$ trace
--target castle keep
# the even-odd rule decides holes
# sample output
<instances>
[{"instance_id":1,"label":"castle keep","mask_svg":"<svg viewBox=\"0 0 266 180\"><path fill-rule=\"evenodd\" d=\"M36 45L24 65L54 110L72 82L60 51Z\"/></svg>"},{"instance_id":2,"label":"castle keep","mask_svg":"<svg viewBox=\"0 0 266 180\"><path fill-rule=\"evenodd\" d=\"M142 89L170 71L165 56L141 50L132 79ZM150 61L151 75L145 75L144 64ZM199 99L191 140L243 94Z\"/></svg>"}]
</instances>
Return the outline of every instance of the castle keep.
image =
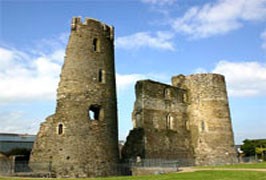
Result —
<instances>
[{"instance_id":1,"label":"castle keep","mask_svg":"<svg viewBox=\"0 0 266 180\"><path fill-rule=\"evenodd\" d=\"M124 159L136 158L137 156L147 159L176 159L183 165L207 165L228 164L236 162L236 153L234 147L233 134L226 89L224 77L218 74L194 74L196 75L185 76L181 75L172 77L172 86L149 80L138 81L136 85L136 99L132 115L132 119L134 128L127 137L127 141L123 149L122 154Z\"/></svg>"},{"instance_id":2,"label":"castle keep","mask_svg":"<svg viewBox=\"0 0 266 180\"><path fill-rule=\"evenodd\" d=\"M72 21L70 38L67 46L64 64L62 68L61 77L57 91L57 104L55 114L48 117L44 123L42 123L34 145L30 160L30 165L34 171L43 171L47 170L47 163L57 177L79 177L106 176L115 175L114 164L117 164L119 159L118 146L117 109L115 80L114 57L114 28L93 19L85 19L84 24L80 18L74 17Z\"/></svg>"}]
</instances>

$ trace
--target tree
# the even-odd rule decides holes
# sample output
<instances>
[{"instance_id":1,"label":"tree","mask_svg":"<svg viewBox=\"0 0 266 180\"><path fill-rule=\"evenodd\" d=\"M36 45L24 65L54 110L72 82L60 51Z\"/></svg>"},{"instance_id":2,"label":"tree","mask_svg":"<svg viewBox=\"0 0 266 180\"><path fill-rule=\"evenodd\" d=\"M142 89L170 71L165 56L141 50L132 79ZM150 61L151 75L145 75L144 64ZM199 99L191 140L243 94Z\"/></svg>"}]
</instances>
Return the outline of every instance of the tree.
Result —
<instances>
[{"instance_id":1,"label":"tree","mask_svg":"<svg viewBox=\"0 0 266 180\"><path fill-rule=\"evenodd\" d=\"M258 148L266 148L266 139L255 140L251 140L247 139L242 142L245 143L241 146L241 150L244 152L245 156L256 156L254 155L259 153L256 153L256 147L258 152Z\"/></svg>"}]
</instances>

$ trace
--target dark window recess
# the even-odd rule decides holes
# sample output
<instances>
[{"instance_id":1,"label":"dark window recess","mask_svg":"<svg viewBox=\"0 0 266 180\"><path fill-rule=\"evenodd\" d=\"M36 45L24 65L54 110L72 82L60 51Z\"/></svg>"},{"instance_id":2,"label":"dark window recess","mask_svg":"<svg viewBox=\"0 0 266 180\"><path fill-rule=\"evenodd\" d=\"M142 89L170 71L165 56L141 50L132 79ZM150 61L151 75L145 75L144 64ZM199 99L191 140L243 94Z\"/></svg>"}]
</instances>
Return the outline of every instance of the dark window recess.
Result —
<instances>
[{"instance_id":1,"label":"dark window recess","mask_svg":"<svg viewBox=\"0 0 266 180\"><path fill-rule=\"evenodd\" d=\"M93 38L93 51L98 52L100 51L100 44L99 40L95 38L94 40Z\"/></svg>"},{"instance_id":2,"label":"dark window recess","mask_svg":"<svg viewBox=\"0 0 266 180\"><path fill-rule=\"evenodd\" d=\"M205 122L203 120L201 123L201 130L204 131L205 131Z\"/></svg>"},{"instance_id":3,"label":"dark window recess","mask_svg":"<svg viewBox=\"0 0 266 180\"><path fill-rule=\"evenodd\" d=\"M58 133L59 135L63 134L63 124L59 124L58 127Z\"/></svg>"},{"instance_id":4,"label":"dark window recess","mask_svg":"<svg viewBox=\"0 0 266 180\"><path fill-rule=\"evenodd\" d=\"M105 71L101 69L100 68L98 75L98 79L100 83L104 83L105 81Z\"/></svg>"},{"instance_id":5,"label":"dark window recess","mask_svg":"<svg viewBox=\"0 0 266 180\"><path fill-rule=\"evenodd\" d=\"M100 110L100 106L96 105L91 105L89 108L88 112L89 120L99 120Z\"/></svg>"}]
</instances>

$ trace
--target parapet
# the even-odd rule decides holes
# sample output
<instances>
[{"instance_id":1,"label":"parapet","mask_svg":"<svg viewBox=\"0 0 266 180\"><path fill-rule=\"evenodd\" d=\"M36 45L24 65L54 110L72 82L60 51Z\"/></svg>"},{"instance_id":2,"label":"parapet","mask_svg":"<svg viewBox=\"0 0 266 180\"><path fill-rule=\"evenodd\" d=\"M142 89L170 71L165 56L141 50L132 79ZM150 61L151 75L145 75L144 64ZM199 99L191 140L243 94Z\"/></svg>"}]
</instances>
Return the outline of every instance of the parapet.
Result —
<instances>
[{"instance_id":1,"label":"parapet","mask_svg":"<svg viewBox=\"0 0 266 180\"><path fill-rule=\"evenodd\" d=\"M214 81L215 83L220 82L224 83L225 81L225 79L223 75L214 73L202 73L198 74L194 74L186 76L182 75L182 74L177 76L173 76L172 79L172 85L176 87L181 87L183 86L185 81L190 81L202 83L209 83Z\"/></svg>"},{"instance_id":2,"label":"parapet","mask_svg":"<svg viewBox=\"0 0 266 180\"><path fill-rule=\"evenodd\" d=\"M80 17L73 17L72 20L71 25L71 29L72 31L76 31L78 26L89 26L87 27L91 26L96 27L101 29L105 32L109 34L109 37L112 41L114 38L114 27L112 26L110 26L97 20L92 18L88 18L86 17L84 21L85 22L82 22L82 18Z\"/></svg>"}]
</instances>

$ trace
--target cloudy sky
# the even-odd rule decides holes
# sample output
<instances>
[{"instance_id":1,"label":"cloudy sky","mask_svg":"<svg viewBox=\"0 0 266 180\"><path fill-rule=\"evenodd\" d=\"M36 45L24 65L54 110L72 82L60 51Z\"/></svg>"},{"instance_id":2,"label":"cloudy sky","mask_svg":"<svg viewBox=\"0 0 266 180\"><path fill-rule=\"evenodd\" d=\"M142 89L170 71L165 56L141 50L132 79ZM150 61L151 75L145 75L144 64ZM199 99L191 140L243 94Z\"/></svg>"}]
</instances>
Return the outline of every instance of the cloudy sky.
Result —
<instances>
[{"instance_id":1,"label":"cloudy sky","mask_svg":"<svg viewBox=\"0 0 266 180\"><path fill-rule=\"evenodd\" d=\"M212 72L225 74L229 96L232 119L236 142L240 143L247 138L266 138L266 4L266 0L133 0L129 1L117 0L113 1L109 0L56 0L0 0L0 132L29 133L37 133L40 123L44 121L47 116L54 113L55 107L56 91L66 46L70 30L70 21L73 16L93 17L115 27L115 47L119 117L119 138L124 140L132 126L131 117L134 100L134 85L137 80L148 78L166 83L170 83L171 76L181 74L187 75L202 72Z\"/></svg>"}]
</instances>

